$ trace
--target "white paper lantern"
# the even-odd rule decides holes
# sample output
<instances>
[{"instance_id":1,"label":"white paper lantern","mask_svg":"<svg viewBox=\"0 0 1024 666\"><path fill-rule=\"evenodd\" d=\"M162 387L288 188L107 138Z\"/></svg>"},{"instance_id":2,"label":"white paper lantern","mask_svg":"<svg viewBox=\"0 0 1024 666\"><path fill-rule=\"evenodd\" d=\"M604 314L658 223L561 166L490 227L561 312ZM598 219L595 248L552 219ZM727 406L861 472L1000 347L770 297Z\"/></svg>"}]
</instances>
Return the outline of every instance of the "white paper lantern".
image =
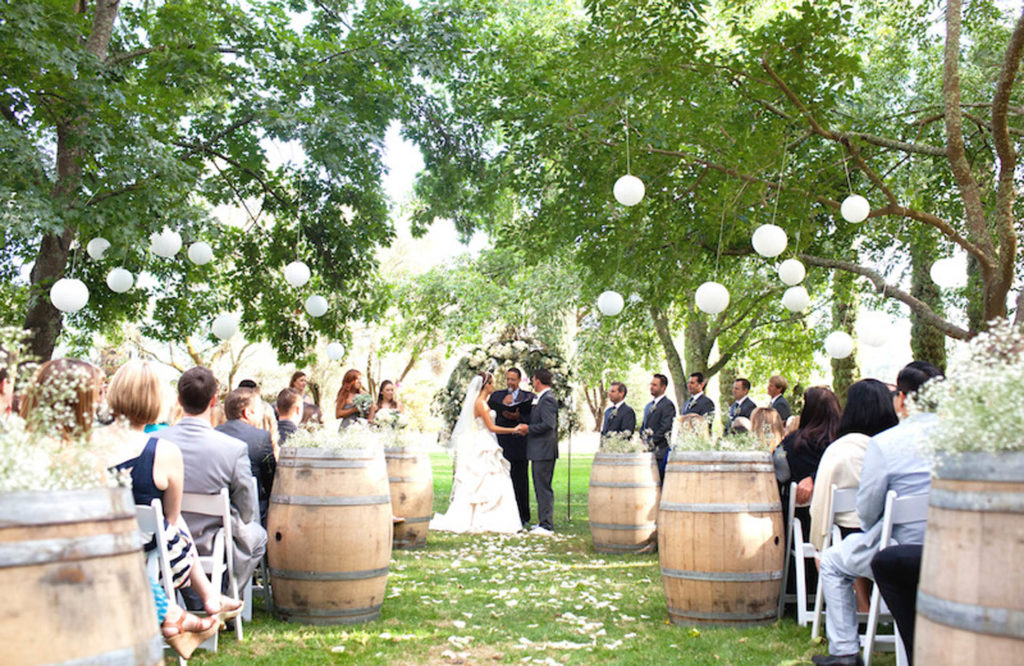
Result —
<instances>
[{"instance_id":1,"label":"white paper lantern","mask_svg":"<svg viewBox=\"0 0 1024 666\"><path fill-rule=\"evenodd\" d=\"M708 314L717 314L725 310L728 306L730 300L730 296L726 287L719 283L712 281L708 281L699 286L695 293L695 299L698 309Z\"/></svg>"},{"instance_id":2,"label":"white paper lantern","mask_svg":"<svg viewBox=\"0 0 1024 666\"><path fill-rule=\"evenodd\" d=\"M84 283L77 279L62 278L56 281L50 289L50 301L58 310L68 313L76 312L84 307L88 301L89 295L88 289Z\"/></svg>"},{"instance_id":3,"label":"white paper lantern","mask_svg":"<svg viewBox=\"0 0 1024 666\"><path fill-rule=\"evenodd\" d=\"M284 270L285 280L292 286L298 288L306 284L310 278L311 274L310 270L306 264L300 261L294 261L287 265Z\"/></svg>"},{"instance_id":4,"label":"white paper lantern","mask_svg":"<svg viewBox=\"0 0 1024 666\"><path fill-rule=\"evenodd\" d=\"M166 258L170 258L176 255L182 246L182 239L179 233L166 227L160 232L155 232L150 235L150 250L157 255Z\"/></svg>"},{"instance_id":5,"label":"white paper lantern","mask_svg":"<svg viewBox=\"0 0 1024 666\"><path fill-rule=\"evenodd\" d=\"M191 262L197 265L204 265L212 261L214 257L212 248L209 244L203 241L198 241L190 245L188 252L188 257Z\"/></svg>"},{"instance_id":6,"label":"white paper lantern","mask_svg":"<svg viewBox=\"0 0 1024 666\"><path fill-rule=\"evenodd\" d=\"M955 258L950 257L937 260L932 264L930 271L931 279L939 286L946 289L950 289L962 287L966 285L966 270L963 264Z\"/></svg>"},{"instance_id":7,"label":"white paper lantern","mask_svg":"<svg viewBox=\"0 0 1024 666\"><path fill-rule=\"evenodd\" d=\"M877 312L865 312L858 318L857 327L857 335L859 340L866 345L874 347L880 347L886 344L888 340L892 324L889 318L884 314Z\"/></svg>"},{"instance_id":8,"label":"white paper lantern","mask_svg":"<svg viewBox=\"0 0 1024 666\"><path fill-rule=\"evenodd\" d=\"M314 295L307 298L304 304L305 309L308 314L313 317L320 317L327 313L328 307L328 303L326 299L319 295Z\"/></svg>"},{"instance_id":9,"label":"white paper lantern","mask_svg":"<svg viewBox=\"0 0 1024 666\"><path fill-rule=\"evenodd\" d=\"M211 325L211 332L217 337L222 340L226 340L232 337L238 331L238 325L236 319L230 314L225 313L217 316L213 321Z\"/></svg>"},{"instance_id":10,"label":"white paper lantern","mask_svg":"<svg viewBox=\"0 0 1024 666\"><path fill-rule=\"evenodd\" d=\"M788 239L784 230L776 225L772 224L766 224L758 227L752 235L752 243L753 247L758 254L767 258L775 257L781 254L786 248L788 243Z\"/></svg>"},{"instance_id":11,"label":"white paper lantern","mask_svg":"<svg viewBox=\"0 0 1024 666\"><path fill-rule=\"evenodd\" d=\"M96 237L89 241L86 246L86 251L92 260L101 260L105 252L111 245L107 239L100 237Z\"/></svg>"},{"instance_id":12,"label":"white paper lantern","mask_svg":"<svg viewBox=\"0 0 1024 666\"><path fill-rule=\"evenodd\" d=\"M843 359L849 356L853 352L854 346L854 341L850 335L842 331L835 331L827 336L825 340L825 349L829 356L835 359Z\"/></svg>"},{"instance_id":13,"label":"white paper lantern","mask_svg":"<svg viewBox=\"0 0 1024 666\"><path fill-rule=\"evenodd\" d=\"M614 185L613 192L615 199L624 206L633 206L639 203L643 198L645 194L645 187L643 181L635 176L627 174L619 178Z\"/></svg>"},{"instance_id":14,"label":"white paper lantern","mask_svg":"<svg viewBox=\"0 0 1024 666\"><path fill-rule=\"evenodd\" d=\"M134 285L134 278L132 273L121 267L116 267L109 272L106 279L107 286L115 293L123 293L128 291Z\"/></svg>"},{"instance_id":15,"label":"white paper lantern","mask_svg":"<svg viewBox=\"0 0 1024 666\"><path fill-rule=\"evenodd\" d=\"M788 286L793 286L801 283L806 275L806 270L802 262L796 259L787 259L781 263L778 269L778 273L781 281Z\"/></svg>"},{"instance_id":16,"label":"white paper lantern","mask_svg":"<svg viewBox=\"0 0 1024 666\"><path fill-rule=\"evenodd\" d=\"M792 312L801 312L809 306L810 302L810 297L805 287L801 286L795 286L787 289L782 298L782 302L785 308Z\"/></svg>"},{"instance_id":17,"label":"white paper lantern","mask_svg":"<svg viewBox=\"0 0 1024 666\"><path fill-rule=\"evenodd\" d=\"M864 221L868 216L870 212L870 205L866 198L860 195L852 194L845 198L841 205L841 215L847 221L853 223L859 223Z\"/></svg>"},{"instance_id":18,"label":"white paper lantern","mask_svg":"<svg viewBox=\"0 0 1024 666\"><path fill-rule=\"evenodd\" d=\"M329 359L336 361L341 359L344 355L344 346L336 342L331 342L326 347L326 354Z\"/></svg>"},{"instance_id":19,"label":"white paper lantern","mask_svg":"<svg viewBox=\"0 0 1024 666\"><path fill-rule=\"evenodd\" d=\"M624 299L618 292L612 291L605 291L600 294L597 300L597 306L600 312L606 316L616 316L621 312L624 306Z\"/></svg>"}]
</instances>

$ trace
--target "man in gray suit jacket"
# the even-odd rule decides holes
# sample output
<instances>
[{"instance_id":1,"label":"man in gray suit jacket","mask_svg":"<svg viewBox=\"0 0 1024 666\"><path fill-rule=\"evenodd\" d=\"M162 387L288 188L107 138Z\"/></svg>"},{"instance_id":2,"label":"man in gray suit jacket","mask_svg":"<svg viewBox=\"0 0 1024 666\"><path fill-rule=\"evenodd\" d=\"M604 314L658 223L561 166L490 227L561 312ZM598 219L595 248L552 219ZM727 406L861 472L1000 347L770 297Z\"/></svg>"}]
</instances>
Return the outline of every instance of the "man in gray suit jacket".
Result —
<instances>
[{"instance_id":1,"label":"man in gray suit jacket","mask_svg":"<svg viewBox=\"0 0 1024 666\"><path fill-rule=\"evenodd\" d=\"M270 494L276 469L276 461L270 432L260 428L262 407L258 394L249 388L237 388L226 396L224 403L224 410L227 421L215 429L242 441L246 444L252 473L257 482L261 524L265 526Z\"/></svg>"},{"instance_id":2,"label":"man in gray suit jacket","mask_svg":"<svg viewBox=\"0 0 1024 666\"><path fill-rule=\"evenodd\" d=\"M645 407L643 420L640 433L641 439L646 443L648 451L654 451L659 470L661 482L663 482L669 449L669 443L668 438L671 433L676 411L675 405L665 395L669 381L664 374L655 374L652 379L650 390L653 400Z\"/></svg>"},{"instance_id":3,"label":"man in gray suit jacket","mask_svg":"<svg viewBox=\"0 0 1024 666\"><path fill-rule=\"evenodd\" d=\"M231 506L235 577L240 584L248 580L266 549L267 533L259 523L258 500L246 443L216 430L211 426L210 414L217 401L217 382L210 370L199 366L184 372L178 382L178 401L186 415L177 424L161 431L159 436L175 443L182 452L184 471L183 492L208 495L218 493L225 487L229 488ZM210 554L218 518L182 512L200 554Z\"/></svg>"},{"instance_id":4,"label":"man in gray suit jacket","mask_svg":"<svg viewBox=\"0 0 1024 666\"><path fill-rule=\"evenodd\" d=\"M530 533L549 536L554 534L553 515L554 496L552 486L552 481L555 462L558 457L558 401L551 390L552 380L552 373L544 367L533 372L532 383L537 396L530 414L530 423L517 425L517 431L527 437L527 458L531 461L532 477L538 509L538 524Z\"/></svg>"}]
</instances>

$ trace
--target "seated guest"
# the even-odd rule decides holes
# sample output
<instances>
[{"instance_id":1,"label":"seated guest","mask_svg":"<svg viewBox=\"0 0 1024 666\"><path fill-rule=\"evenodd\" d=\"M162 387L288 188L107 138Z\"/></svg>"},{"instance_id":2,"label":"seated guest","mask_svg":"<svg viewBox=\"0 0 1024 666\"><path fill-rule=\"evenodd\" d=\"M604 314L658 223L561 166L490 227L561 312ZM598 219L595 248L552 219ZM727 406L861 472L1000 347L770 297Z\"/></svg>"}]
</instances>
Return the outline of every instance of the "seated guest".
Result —
<instances>
[{"instance_id":1,"label":"seated guest","mask_svg":"<svg viewBox=\"0 0 1024 666\"><path fill-rule=\"evenodd\" d=\"M224 402L224 410L227 420L215 429L246 443L252 474L256 478L259 497L261 524L266 525L266 517L276 466L273 443L269 432L261 429L263 412L262 400L252 389L240 388L229 393Z\"/></svg>"},{"instance_id":2,"label":"seated guest","mask_svg":"<svg viewBox=\"0 0 1024 666\"><path fill-rule=\"evenodd\" d=\"M185 415L177 424L160 432L161 437L175 443L181 451L184 465L184 492L209 495L219 493L225 486L230 491L235 576L241 585L248 580L266 550L267 534L259 522L258 496L253 492L254 486L247 446L241 441L213 429L209 416L217 401L217 382L210 369L196 367L184 372L178 382L178 401ZM185 518L200 554L209 554L217 526L218 518L185 513Z\"/></svg>"},{"instance_id":3,"label":"seated guest","mask_svg":"<svg viewBox=\"0 0 1024 666\"><path fill-rule=\"evenodd\" d=\"M823 386L810 387L804 394L804 406L799 418L799 426L795 432L785 437L780 445L785 453L790 473L790 479L779 479L783 485L783 500L787 500L790 481L798 481L797 496L795 500L797 507L806 507L810 500L814 484L814 479L821 458L826 448L835 438L841 418L839 401L831 389ZM799 517L806 532L809 527L809 516L805 509Z\"/></svg>"},{"instance_id":4,"label":"seated guest","mask_svg":"<svg viewBox=\"0 0 1024 666\"><path fill-rule=\"evenodd\" d=\"M250 379L242 379L239 383L237 388L245 388L250 389L258 393L259 389L258 384L254 380Z\"/></svg>"},{"instance_id":5,"label":"seated guest","mask_svg":"<svg viewBox=\"0 0 1024 666\"><path fill-rule=\"evenodd\" d=\"M606 436L610 433L628 433L631 437L636 428L636 417L633 408L625 403L627 388L623 382L614 382L609 386L608 395L611 406L605 410L601 431L601 436Z\"/></svg>"},{"instance_id":6,"label":"seated guest","mask_svg":"<svg viewBox=\"0 0 1024 666\"><path fill-rule=\"evenodd\" d=\"M400 413L404 412L404 407L396 400L396 388L394 383L389 380L385 380L381 383L379 391L378 399L371 405L367 420L372 424L378 411L387 409L395 411Z\"/></svg>"},{"instance_id":7,"label":"seated guest","mask_svg":"<svg viewBox=\"0 0 1024 666\"><path fill-rule=\"evenodd\" d=\"M25 420L26 428L45 437L60 441L69 442L76 438L88 436L94 425L96 412L103 392L104 377L101 370L87 362L75 359L57 359L45 362L38 369L25 390L20 406L20 416Z\"/></svg>"},{"instance_id":8,"label":"seated guest","mask_svg":"<svg viewBox=\"0 0 1024 666\"><path fill-rule=\"evenodd\" d=\"M732 422L730 431L733 433L749 433L751 429L751 421L747 417L741 416L737 416Z\"/></svg>"},{"instance_id":9,"label":"seated guest","mask_svg":"<svg viewBox=\"0 0 1024 666\"><path fill-rule=\"evenodd\" d=\"M894 407L901 420L899 424L874 436L869 440L864 456L857 498L857 512L863 532L852 534L839 543L825 550L821 557L820 578L826 604L826 628L830 655L815 655L811 660L816 664L853 666L860 661L857 610L852 584L857 577L872 577L870 562L878 551L886 495L891 489L901 496L928 494L930 487L931 465L921 451L938 426L936 414L924 412L910 415L906 403L928 380L941 376L941 371L930 363L915 361L903 368L898 375ZM900 545L923 543L925 523L921 522L895 525L892 536Z\"/></svg>"},{"instance_id":10,"label":"seated guest","mask_svg":"<svg viewBox=\"0 0 1024 666\"><path fill-rule=\"evenodd\" d=\"M784 426L777 411L769 407L757 407L752 411L750 430L765 446L767 450L771 451L775 449L785 436Z\"/></svg>"},{"instance_id":11,"label":"seated guest","mask_svg":"<svg viewBox=\"0 0 1024 666\"><path fill-rule=\"evenodd\" d=\"M677 436L682 437L695 436L704 439L710 440L711 434L708 425L707 417L703 415L695 413L689 413L681 415L677 419Z\"/></svg>"},{"instance_id":12,"label":"seated guest","mask_svg":"<svg viewBox=\"0 0 1024 666\"><path fill-rule=\"evenodd\" d=\"M284 446L289 436L297 430L301 422L303 407L300 394L293 389L288 388L281 391L278 396L277 403L279 419L277 424L280 437L280 446Z\"/></svg>"},{"instance_id":13,"label":"seated guest","mask_svg":"<svg viewBox=\"0 0 1024 666\"><path fill-rule=\"evenodd\" d=\"M270 433L272 443L273 447L275 460L279 458L279 448L280 438L276 411L272 405L260 399L261 415L259 421L258 427Z\"/></svg>"},{"instance_id":14,"label":"seated guest","mask_svg":"<svg viewBox=\"0 0 1024 666\"><path fill-rule=\"evenodd\" d=\"M795 432L799 429L800 423L800 417L797 415L792 415L786 419L784 423L784 434L789 435Z\"/></svg>"},{"instance_id":15,"label":"seated guest","mask_svg":"<svg viewBox=\"0 0 1024 666\"><path fill-rule=\"evenodd\" d=\"M223 620L241 613L241 602L220 595L220 591L213 588L198 562L198 555L181 518L181 507L184 475L181 450L171 441L146 434L143 426L158 419L163 405L162 389L159 377L152 365L144 360L132 360L117 370L110 383L106 399L114 417L112 424L95 432L94 439L103 449L109 467L129 471L132 481L132 491L135 504L148 506L154 499L160 499L164 513L164 528L171 567L172 584L177 588L188 587L202 600L204 608L210 615L220 615ZM154 538L146 546L147 551L155 548L156 542Z\"/></svg>"}]
</instances>

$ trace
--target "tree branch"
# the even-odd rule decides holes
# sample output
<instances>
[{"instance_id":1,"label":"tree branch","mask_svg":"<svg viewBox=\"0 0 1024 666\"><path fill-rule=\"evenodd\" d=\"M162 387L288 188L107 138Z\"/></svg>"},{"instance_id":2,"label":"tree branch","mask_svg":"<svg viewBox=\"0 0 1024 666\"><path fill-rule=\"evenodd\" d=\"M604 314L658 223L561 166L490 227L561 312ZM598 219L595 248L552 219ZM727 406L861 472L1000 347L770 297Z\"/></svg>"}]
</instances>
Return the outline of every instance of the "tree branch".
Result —
<instances>
[{"instance_id":1,"label":"tree branch","mask_svg":"<svg viewBox=\"0 0 1024 666\"><path fill-rule=\"evenodd\" d=\"M266 193L274 197L280 203L287 206L293 203L288 199L283 197L272 187L268 184L262 174L242 165L237 161L227 155L204 144L200 144L181 141L173 141L173 145L215 157L220 158L240 171L249 175L260 184L262 190Z\"/></svg>"},{"instance_id":2,"label":"tree branch","mask_svg":"<svg viewBox=\"0 0 1024 666\"><path fill-rule=\"evenodd\" d=\"M963 329L947 321L935 313L927 303L896 287L888 284L883 276L875 270L860 266L851 262L824 258L800 253L797 257L808 264L820 267L847 271L867 278L875 287L878 292L896 299L906 304L927 323L952 338L962 340L967 340L976 335L975 331Z\"/></svg>"},{"instance_id":3,"label":"tree branch","mask_svg":"<svg viewBox=\"0 0 1024 666\"><path fill-rule=\"evenodd\" d=\"M109 56L105 62L106 65L111 66L117 65L139 57L147 55L151 53L164 51L168 48L165 44L151 47L138 49L128 52L120 53Z\"/></svg>"}]
</instances>

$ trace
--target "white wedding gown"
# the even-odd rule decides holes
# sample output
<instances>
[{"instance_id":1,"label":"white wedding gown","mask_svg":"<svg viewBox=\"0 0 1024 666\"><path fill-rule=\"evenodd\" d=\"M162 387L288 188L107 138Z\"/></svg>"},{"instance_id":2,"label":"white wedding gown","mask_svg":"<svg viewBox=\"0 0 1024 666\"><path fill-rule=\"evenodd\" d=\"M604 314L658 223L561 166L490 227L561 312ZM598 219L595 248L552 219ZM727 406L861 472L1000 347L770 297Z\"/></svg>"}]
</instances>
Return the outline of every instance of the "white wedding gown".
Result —
<instances>
[{"instance_id":1,"label":"white wedding gown","mask_svg":"<svg viewBox=\"0 0 1024 666\"><path fill-rule=\"evenodd\" d=\"M501 533L515 533L522 528L509 471L510 465L503 455L494 433L488 430L481 418L475 417L471 428L459 436L467 439L456 443L455 473L450 504L446 513L436 514L429 524L431 530L465 533L496 532Z\"/></svg>"}]
</instances>

